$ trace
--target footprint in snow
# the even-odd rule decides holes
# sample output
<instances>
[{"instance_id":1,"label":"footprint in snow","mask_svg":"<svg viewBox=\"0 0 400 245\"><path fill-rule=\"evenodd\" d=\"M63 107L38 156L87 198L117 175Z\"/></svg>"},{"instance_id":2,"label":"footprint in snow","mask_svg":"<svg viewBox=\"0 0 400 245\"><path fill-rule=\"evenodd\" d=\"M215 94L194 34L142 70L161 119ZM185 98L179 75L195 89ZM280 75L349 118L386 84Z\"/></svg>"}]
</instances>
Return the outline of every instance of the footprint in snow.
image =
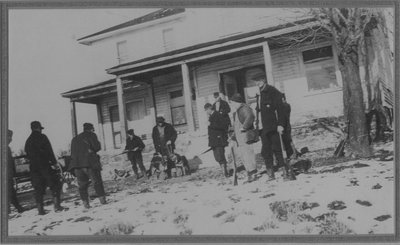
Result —
<instances>
[{"instance_id":1,"label":"footprint in snow","mask_svg":"<svg viewBox=\"0 0 400 245\"><path fill-rule=\"evenodd\" d=\"M218 218L222 216L227 213L226 211L222 211L212 216L215 218Z\"/></svg>"},{"instance_id":2,"label":"footprint in snow","mask_svg":"<svg viewBox=\"0 0 400 245\"><path fill-rule=\"evenodd\" d=\"M363 206L367 206L368 207L373 205L369 202L367 201L366 201L356 200L356 203Z\"/></svg>"},{"instance_id":3,"label":"footprint in snow","mask_svg":"<svg viewBox=\"0 0 400 245\"><path fill-rule=\"evenodd\" d=\"M262 198L268 198L276 195L274 194L276 193L269 193L271 194L266 194L266 195L259 197Z\"/></svg>"},{"instance_id":4,"label":"footprint in snow","mask_svg":"<svg viewBox=\"0 0 400 245\"><path fill-rule=\"evenodd\" d=\"M375 218L374 219L381 222L386 220L392 217L390 216L392 215L382 215L380 216L379 216Z\"/></svg>"},{"instance_id":5,"label":"footprint in snow","mask_svg":"<svg viewBox=\"0 0 400 245\"><path fill-rule=\"evenodd\" d=\"M74 222L78 222L87 221L88 222L93 220L93 218L86 216L82 216L84 217L80 217L74 220Z\"/></svg>"},{"instance_id":6,"label":"footprint in snow","mask_svg":"<svg viewBox=\"0 0 400 245\"><path fill-rule=\"evenodd\" d=\"M331 210L342 210L346 208L347 208L344 202L342 201L334 201L328 204L328 208Z\"/></svg>"},{"instance_id":7,"label":"footprint in snow","mask_svg":"<svg viewBox=\"0 0 400 245\"><path fill-rule=\"evenodd\" d=\"M382 187L379 183L375 185L371 188L374 189L381 189Z\"/></svg>"}]
</instances>

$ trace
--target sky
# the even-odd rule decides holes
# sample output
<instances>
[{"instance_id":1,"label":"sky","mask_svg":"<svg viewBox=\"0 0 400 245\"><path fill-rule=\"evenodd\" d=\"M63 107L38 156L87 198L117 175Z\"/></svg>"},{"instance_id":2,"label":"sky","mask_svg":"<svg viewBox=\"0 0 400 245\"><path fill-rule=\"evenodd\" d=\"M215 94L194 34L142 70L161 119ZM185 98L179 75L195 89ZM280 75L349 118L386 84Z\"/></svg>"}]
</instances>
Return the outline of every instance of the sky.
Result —
<instances>
[{"instance_id":1,"label":"sky","mask_svg":"<svg viewBox=\"0 0 400 245\"><path fill-rule=\"evenodd\" d=\"M60 93L102 81L94 81L91 67L90 46L80 44L75 40L79 38L109 27L141 16L155 9L129 9L84 9L80 10L68 9L30 9L10 10L9 16L9 129L14 131L13 141L10 145L15 155L23 148L27 138L31 132L30 127L30 121L39 120L45 128L42 132L48 136L56 154L63 150L67 150L72 137L70 104L69 99L61 97ZM82 130L82 122L91 122L97 127L97 115L95 105L77 103L78 133Z\"/></svg>"}]
</instances>

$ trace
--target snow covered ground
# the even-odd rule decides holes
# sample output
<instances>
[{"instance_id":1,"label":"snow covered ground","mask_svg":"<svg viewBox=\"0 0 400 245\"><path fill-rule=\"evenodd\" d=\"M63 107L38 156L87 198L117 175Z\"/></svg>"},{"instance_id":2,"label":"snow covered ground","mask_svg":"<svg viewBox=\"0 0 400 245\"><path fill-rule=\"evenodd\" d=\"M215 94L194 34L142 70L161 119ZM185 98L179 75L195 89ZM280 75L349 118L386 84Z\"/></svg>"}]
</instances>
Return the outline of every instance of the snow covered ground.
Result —
<instances>
[{"instance_id":1,"label":"snow covered ground","mask_svg":"<svg viewBox=\"0 0 400 245\"><path fill-rule=\"evenodd\" d=\"M9 221L9 235L77 235L100 234L161 235L174 235L261 234L281 235L286 234L387 234L394 233L394 162L389 158L378 157L362 160L355 160L333 165L312 168L309 174L299 174L296 181L284 182L279 172L277 180L267 182L265 174L257 181L243 185L245 178L240 178L238 186L233 186L232 181L221 176L219 167L215 163L205 164L194 174L165 181L149 180L136 180L132 177L106 182L108 205L101 205L97 198L91 202L92 208L84 212L76 189L63 197L67 199L62 204L70 209L60 213L54 213L50 204L46 208L51 211L46 216L37 216L37 209L32 209L21 214L11 213ZM376 150L385 150L393 153L393 142L377 145Z\"/></svg>"}]
</instances>

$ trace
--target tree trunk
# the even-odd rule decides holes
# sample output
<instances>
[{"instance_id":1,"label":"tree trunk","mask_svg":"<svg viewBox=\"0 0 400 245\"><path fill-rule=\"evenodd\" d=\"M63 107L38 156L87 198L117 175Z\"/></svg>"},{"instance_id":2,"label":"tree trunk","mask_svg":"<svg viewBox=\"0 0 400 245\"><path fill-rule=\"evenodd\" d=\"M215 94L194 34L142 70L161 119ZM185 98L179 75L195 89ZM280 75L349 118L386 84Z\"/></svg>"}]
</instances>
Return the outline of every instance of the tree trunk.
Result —
<instances>
[{"instance_id":1,"label":"tree trunk","mask_svg":"<svg viewBox=\"0 0 400 245\"><path fill-rule=\"evenodd\" d=\"M365 157L371 155L371 149L369 145L367 128L366 123L365 107L363 97L362 87L359 72L358 55L354 51L345 55L341 55L341 61L339 65L343 78L343 97L345 108L345 116L349 121L349 135L348 148L350 149L350 153L358 157Z\"/></svg>"}]
</instances>

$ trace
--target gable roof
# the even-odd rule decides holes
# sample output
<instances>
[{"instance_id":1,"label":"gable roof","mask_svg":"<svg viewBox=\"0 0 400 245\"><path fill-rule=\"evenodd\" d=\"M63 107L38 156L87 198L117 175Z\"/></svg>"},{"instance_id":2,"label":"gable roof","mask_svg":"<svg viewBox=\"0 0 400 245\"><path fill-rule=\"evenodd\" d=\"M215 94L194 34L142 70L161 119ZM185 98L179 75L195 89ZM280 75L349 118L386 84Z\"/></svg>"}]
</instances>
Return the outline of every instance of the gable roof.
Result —
<instances>
[{"instance_id":1,"label":"gable roof","mask_svg":"<svg viewBox=\"0 0 400 245\"><path fill-rule=\"evenodd\" d=\"M177 14L184 12L186 10L183 8L165 8L161 9L138 18L125 22L121 24L117 25L111 27L95 33L87 36L85 36L77 40L77 41L81 41L85 39L97 36L103 34L121 29L128 27L133 26L158 19Z\"/></svg>"}]
</instances>

